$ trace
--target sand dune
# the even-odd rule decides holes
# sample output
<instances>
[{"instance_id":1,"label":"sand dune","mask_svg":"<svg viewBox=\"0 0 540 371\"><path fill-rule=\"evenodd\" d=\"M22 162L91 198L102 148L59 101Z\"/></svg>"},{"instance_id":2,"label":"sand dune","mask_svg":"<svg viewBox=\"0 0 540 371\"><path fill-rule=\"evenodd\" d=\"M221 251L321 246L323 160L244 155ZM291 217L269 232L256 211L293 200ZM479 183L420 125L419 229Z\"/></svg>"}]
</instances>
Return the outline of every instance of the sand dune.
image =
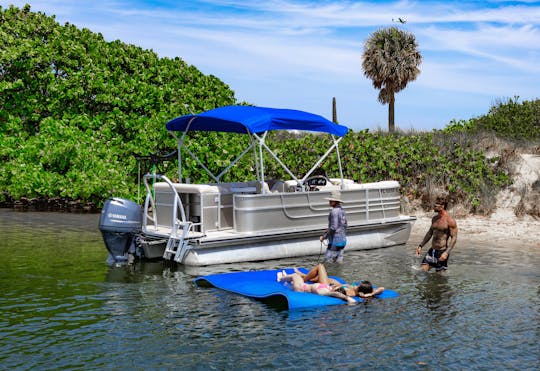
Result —
<instances>
[{"instance_id":1,"label":"sand dune","mask_svg":"<svg viewBox=\"0 0 540 371\"><path fill-rule=\"evenodd\" d=\"M525 194L529 203L534 203L528 207L539 207L540 193L538 186L540 174L540 155L522 154L513 179L513 185L499 194L497 198L497 210L489 217L479 216L455 217L458 225L458 245L460 239L487 241L492 241L498 244L503 243L533 246L540 248L540 219L527 215L517 217L515 211ZM426 213L421 210L414 213L418 219L414 226L410 239L411 243L420 242L430 225L431 219L436 213ZM453 215L451 207L448 212Z\"/></svg>"}]
</instances>

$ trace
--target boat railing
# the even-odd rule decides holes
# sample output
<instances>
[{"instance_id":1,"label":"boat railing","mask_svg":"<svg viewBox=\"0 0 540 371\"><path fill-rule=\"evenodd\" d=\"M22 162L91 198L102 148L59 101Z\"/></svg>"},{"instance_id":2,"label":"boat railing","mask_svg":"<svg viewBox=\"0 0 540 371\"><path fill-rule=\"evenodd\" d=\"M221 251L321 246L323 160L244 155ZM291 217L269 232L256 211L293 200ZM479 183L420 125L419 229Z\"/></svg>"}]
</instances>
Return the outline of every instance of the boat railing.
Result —
<instances>
[{"instance_id":1,"label":"boat railing","mask_svg":"<svg viewBox=\"0 0 540 371\"><path fill-rule=\"evenodd\" d=\"M167 176L156 174L144 174L143 181L146 191L146 196L144 205L143 226L144 231L148 226L148 220L152 223L154 228L158 229L158 215L155 200L155 196L153 190L149 184L149 180L155 181L158 180L165 182L171 190L173 197L172 218L173 224L172 222L173 233L177 231L178 225L180 223L190 223L186 218L184 207L182 201L171 180L166 177ZM178 219L178 211L180 211L180 219ZM148 213L151 207L152 214Z\"/></svg>"}]
</instances>

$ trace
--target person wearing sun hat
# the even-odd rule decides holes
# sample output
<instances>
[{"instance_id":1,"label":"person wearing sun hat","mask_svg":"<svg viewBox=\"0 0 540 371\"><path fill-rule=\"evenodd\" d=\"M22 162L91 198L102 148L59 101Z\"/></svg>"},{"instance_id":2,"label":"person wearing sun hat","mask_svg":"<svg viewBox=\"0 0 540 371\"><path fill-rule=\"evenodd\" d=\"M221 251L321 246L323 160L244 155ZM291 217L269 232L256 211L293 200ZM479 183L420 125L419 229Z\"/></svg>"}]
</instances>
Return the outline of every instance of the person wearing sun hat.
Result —
<instances>
[{"instance_id":1,"label":"person wearing sun hat","mask_svg":"<svg viewBox=\"0 0 540 371\"><path fill-rule=\"evenodd\" d=\"M327 199L332 209L331 210L328 217L328 228L323 235L320 236L321 243L324 239L328 239L328 244L325 257L325 261L329 261L341 263L343 262L343 251L346 245L346 234L347 222L345 212L341 205L343 202L339 191L334 191Z\"/></svg>"}]
</instances>

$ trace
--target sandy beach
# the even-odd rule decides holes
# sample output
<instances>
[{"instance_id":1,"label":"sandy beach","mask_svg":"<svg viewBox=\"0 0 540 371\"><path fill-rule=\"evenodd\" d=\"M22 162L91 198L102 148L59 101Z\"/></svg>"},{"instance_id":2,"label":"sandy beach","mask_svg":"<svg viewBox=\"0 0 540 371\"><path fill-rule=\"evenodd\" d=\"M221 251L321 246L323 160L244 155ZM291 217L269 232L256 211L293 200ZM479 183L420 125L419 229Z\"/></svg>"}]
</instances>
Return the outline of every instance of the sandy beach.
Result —
<instances>
[{"instance_id":1,"label":"sandy beach","mask_svg":"<svg viewBox=\"0 0 540 371\"><path fill-rule=\"evenodd\" d=\"M528 216L521 218L509 215L502 219L497 213L490 217L472 216L464 218L455 218L458 225L458 247L460 240L475 241L493 241L498 245L507 244L517 246L523 245L534 246L540 248L540 221ZM436 213L427 213L422 212L416 213L417 219L413 227L410 239L410 243L419 243L429 228L432 216ZM452 216L452 209L448 211Z\"/></svg>"},{"instance_id":2,"label":"sandy beach","mask_svg":"<svg viewBox=\"0 0 540 371\"><path fill-rule=\"evenodd\" d=\"M496 210L492 215L488 216L469 215L465 217L459 215L461 211L455 210L450 206L448 210L449 214L455 218L458 225L458 247L460 240L475 241L492 241L499 245L506 243L515 246L526 245L540 248L540 219L527 215L518 218L514 211L521 201L524 194L528 195L529 207L538 207L539 191L535 185L539 182L540 172L540 156L533 154L520 154L515 165L512 186L500 192L497 197ZM434 212L425 212L418 209L411 213L418 218L413 227L410 243L419 243L429 228Z\"/></svg>"}]
</instances>

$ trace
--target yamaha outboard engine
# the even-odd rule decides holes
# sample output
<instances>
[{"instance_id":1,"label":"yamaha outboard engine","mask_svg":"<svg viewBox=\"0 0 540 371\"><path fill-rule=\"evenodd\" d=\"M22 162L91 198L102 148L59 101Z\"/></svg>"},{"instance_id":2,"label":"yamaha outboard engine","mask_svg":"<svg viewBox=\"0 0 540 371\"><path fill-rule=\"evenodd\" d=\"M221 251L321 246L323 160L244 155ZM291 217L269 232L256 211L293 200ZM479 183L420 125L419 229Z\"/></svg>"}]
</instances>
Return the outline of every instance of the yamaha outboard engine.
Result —
<instances>
[{"instance_id":1,"label":"yamaha outboard engine","mask_svg":"<svg viewBox=\"0 0 540 371\"><path fill-rule=\"evenodd\" d=\"M138 204L129 200L118 198L109 198L106 202L102 210L99 223L99 227L109 254L107 261L112 263L119 262L126 262L130 254L134 254L136 251L135 243L141 232L142 218L142 209Z\"/></svg>"}]
</instances>

